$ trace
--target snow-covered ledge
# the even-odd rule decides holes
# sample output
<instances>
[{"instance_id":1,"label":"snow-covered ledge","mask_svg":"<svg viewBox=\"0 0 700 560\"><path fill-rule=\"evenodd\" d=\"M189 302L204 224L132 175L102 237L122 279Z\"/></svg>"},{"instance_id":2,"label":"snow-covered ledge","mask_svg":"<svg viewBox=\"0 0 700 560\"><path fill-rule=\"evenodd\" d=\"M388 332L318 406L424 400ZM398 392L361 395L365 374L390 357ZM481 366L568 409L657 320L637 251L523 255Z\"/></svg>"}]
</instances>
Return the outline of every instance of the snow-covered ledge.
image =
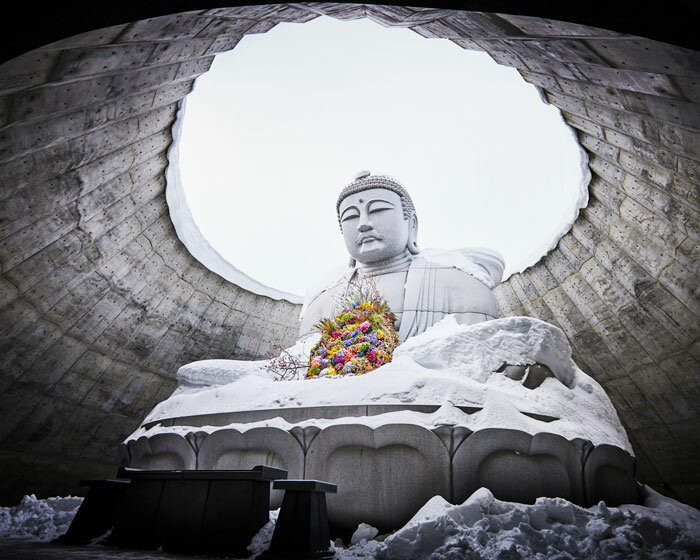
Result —
<instances>
[{"instance_id":1,"label":"snow-covered ledge","mask_svg":"<svg viewBox=\"0 0 700 560\"><path fill-rule=\"evenodd\" d=\"M392 362L360 376L275 381L265 362L206 360L183 366L178 373L179 389L152 411L120 448L122 464L143 469L195 469L250 468L260 463L288 470L289 478L310 478L338 483L338 494L327 497L330 523L350 531L363 521L387 531L401 526L430 498L437 495L458 504L483 485L502 498L529 503L542 496L559 497L587 506L604 499L608 504L635 503L638 497L632 448L616 413L602 387L575 365L565 333L553 325L527 317L511 317L462 326L452 315L396 348ZM304 358L318 337L304 340L287 351Z\"/></svg>"},{"instance_id":2,"label":"snow-covered ledge","mask_svg":"<svg viewBox=\"0 0 700 560\"><path fill-rule=\"evenodd\" d=\"M169 209L170 216L178 237L193 257L213 272L242 288L257 294L269 297L278 300L283 299L295 304L303 303L303 297L270 287L252 278L236 268L214 249L204 237L195 222L187 202L181 179L179 159L179 148L186 98L179 102L176 119L172 127L172 143L168 151L168 165L166 171L166 199Z\"/></svg>"}]
</instances>

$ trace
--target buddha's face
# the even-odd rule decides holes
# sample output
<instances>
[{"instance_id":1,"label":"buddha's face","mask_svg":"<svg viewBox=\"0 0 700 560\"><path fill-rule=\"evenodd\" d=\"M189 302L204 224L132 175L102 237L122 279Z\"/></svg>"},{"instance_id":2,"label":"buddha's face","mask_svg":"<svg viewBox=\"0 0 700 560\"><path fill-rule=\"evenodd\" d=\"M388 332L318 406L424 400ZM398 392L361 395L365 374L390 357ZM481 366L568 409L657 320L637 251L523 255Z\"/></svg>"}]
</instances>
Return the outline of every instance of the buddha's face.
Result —
<instances>
[{"instance_id":1,"label":"buddha's face","mask_svg":"<svg viewBox=\"0 0 700 560\"><path fill-rule=\"evenodd\" d=\"M395 192L380 188L373 188L348 196L342 200L339 208L342 230L346 247L351 256L357 261L363 264L377 263L399 255L408 247L410 220L405 219L400 196Z\"/></svg>"}]
</instances>

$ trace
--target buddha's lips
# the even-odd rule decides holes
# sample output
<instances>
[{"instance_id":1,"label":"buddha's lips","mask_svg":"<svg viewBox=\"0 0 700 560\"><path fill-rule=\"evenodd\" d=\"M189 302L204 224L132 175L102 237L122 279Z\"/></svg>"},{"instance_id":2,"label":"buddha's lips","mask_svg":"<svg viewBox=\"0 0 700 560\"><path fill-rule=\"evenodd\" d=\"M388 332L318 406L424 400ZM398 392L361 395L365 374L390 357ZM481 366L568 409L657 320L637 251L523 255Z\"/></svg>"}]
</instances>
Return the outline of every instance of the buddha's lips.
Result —
<instances>
[{"instance_id":1,"label":"buddha's lips","mask_svg":"<svg viewBox=\"0 0 700 560\"><path fill-rule=\"evenodd\" d=\"M369 240L379 241L383 240L383 236L373 233L372 234L368 234L360 236L357 241L356 243L359 247L361 245L366 241L371 241Z\"/></svg>"}]
</instances>

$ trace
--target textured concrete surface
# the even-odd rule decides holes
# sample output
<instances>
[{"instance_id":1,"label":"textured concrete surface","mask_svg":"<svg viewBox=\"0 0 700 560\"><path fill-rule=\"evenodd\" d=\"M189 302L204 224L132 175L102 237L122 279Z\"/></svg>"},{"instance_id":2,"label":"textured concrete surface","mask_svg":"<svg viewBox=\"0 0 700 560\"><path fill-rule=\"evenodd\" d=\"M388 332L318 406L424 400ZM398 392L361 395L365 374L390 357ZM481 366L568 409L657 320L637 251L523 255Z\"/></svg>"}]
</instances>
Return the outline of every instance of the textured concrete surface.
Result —
<instances>
[{"instance_id":1,"label":"textured concrete surface","mask_svg":"<svg viewBox=\"0 0 700 560\"><path fill-rule=\"evenodd\" d=\"M440 438L424 427L407 424L391 424L375 428L359 425L335 425L323 429L310 442L305 452L305 478L331 482L338 485L338 493L326 496L329 520L332 526L352 531L363 521L385 532L402 526L432 497L439 494L450 500L450 457Z\"/></svg>"},{"instance_id":2,"label":"textured concrete surface","mask_svg":"<svg viewBox=\"0 0 700 560\"><path fill-rule=\"evenodd\" d=\"M0 497L10 504L29 491L44 495L74 491L79 477L113 476L118 444L153 406L173 390L176 366L201 358L255 358L294 338L297 307L245 292L209 272L189 255L174 235L164 198L164 169L177 102L191 90L194 79L209 68L215 54L233 48L244 34L265 32L281 21L305 22L323 14L345 19L368 17L383 24L407 27L426 37L445 37L468 49L486 50L497 62L517 68L525 80L537 85L576 131L591 160L591 202L559 245L539 263L495 290L502 315L528 314L561 326L573 344L577 362L607 389L639 454L638 475L643 482L668 485L688 501L697 495L700 440L698 373L698 152L700 59L695 51L647 39L580 25L520 16L369 5L289 4L204 10L121 24L64 39L21 55L0 66L0 407L3 417L0 439Z\"/></svg>"}]
</instances>

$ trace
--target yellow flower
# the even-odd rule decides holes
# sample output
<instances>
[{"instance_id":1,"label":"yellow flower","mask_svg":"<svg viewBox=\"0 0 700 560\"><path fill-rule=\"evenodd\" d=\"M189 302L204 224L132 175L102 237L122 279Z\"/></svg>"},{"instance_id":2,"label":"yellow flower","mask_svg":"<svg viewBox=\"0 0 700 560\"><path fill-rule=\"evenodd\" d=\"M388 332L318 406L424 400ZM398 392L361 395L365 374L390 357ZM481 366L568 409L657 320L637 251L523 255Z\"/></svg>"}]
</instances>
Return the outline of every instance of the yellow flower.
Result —
<instances>
[{"instance_id":1,"label":"yellow flower","mask_svg":"<svg viewBox=\"0 0 700 560\"><path fill-rule=\"evenodd\" d=\"M378 330L377 333L377 337L380 339L384 339L385 337L384 333L380 330Z\"/></svg>"}]
</instances>

